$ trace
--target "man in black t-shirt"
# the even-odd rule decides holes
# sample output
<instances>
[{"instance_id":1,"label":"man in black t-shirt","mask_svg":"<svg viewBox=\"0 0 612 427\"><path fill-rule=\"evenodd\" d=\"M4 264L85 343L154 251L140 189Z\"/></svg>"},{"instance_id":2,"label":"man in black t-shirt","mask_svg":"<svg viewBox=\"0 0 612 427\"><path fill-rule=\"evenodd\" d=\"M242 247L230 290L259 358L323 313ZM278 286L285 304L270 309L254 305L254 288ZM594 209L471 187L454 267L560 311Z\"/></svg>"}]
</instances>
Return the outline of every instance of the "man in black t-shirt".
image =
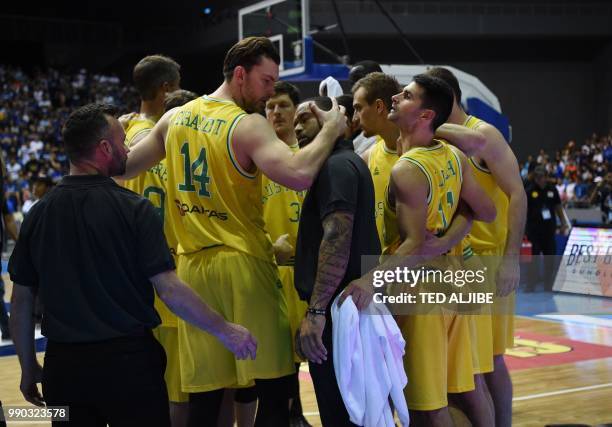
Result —
<instances>
[{"instance_id":1,"label":"man in black t-shirt","mask_svg":"<svg viewBox=\"0 0 612 427\"><path fill-rule=\"evenodd\" d=\"M153 306L153 288L170 309L180 317L215 336L239 358L255 357L256 343L246 328L228 322L210 308L185 284L176 276L174 263L163 234L161 218L149 201L117 185L109 176L124 174L127 155L124 132L111 106L91 103L73 112L64 125L63 138L66 152L70 160L70 174L32 208L23 225L9 264L9 273L14 284L11 305L11 329L22 371L20 390L27 401L42 407L43 399L36 385L42 380L44 399L49 406L69 406L70 425L127 425L170 426L168 399L164 378L165 356L163 349L153 337L151 330L161 322ZM48 339L43 372L35 357L33 313L34 299L38 292L41 296L43 311L42 332Z\"/></svg>"},{"instance_id":2,"label":"man in black t-shirt","mask_svg":"<svg viewBox=\"0 0 612 427\"><path fill-rule=\"evenodd\" d=\"M296 249L295 284L301 298L309 302L309 307L296 338L296 349L308 359L321 419L324 426L352 426L337 385L333 364L331 305L335 297L353 280L361 277L361 255L380 255L380 245L377 235L374 216L374 191L371 176L366 165L360 157L354 153L351 141L340 139L308 192L302 207ZM309 107L309 102L304 102L297 108L295 122L296 135L301 146L313 140L319 132L321 126ZM313 100L323 111L332 108L332 102L328 97Z\"/></svg>"},{"instance_id":3,"label":"man in black t-shirt","mask_svg":"<svg viewBox=\"0 0 612 427\"><path fill-rule=\"evenodd\" d=\"M526 186L528 204L526 230L527 237L532 244L532 253L535 257L530 264L526 292L532 292L539 278L539 254L544 255L544 285L546 290L551 291L554 279L554 256L556 252L555 234L556 230L556 215L562 223L561 232L565 235L570 227L569 220L561 204L560 197L555 186L548 182L546 170L543 166L537 166L533 173L533 181Z\"/></svg>"}]
</instances>

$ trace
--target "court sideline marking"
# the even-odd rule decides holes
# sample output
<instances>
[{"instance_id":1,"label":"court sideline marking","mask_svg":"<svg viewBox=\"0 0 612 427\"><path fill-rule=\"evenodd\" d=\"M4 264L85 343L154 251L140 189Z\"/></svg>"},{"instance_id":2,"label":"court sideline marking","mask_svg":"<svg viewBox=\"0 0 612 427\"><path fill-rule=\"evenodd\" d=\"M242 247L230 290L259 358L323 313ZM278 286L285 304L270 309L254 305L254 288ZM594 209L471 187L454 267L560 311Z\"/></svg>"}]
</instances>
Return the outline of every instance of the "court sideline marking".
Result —
<instances>
[{"instance_id":1,"label":"court sideline marking","mask_svg":"<svg viewBox=\"0 0 612 427\"><path fill-rule=\"evenodd\" d=\"M531 395L517 397L513 398L513 402L516 401L521 401L539 398L559 395L571 393L576 392L592 390L610 387L612 387L612 383L604 383L606 384L601 384L582 387L567 389L544 393L540 393ZM319 412L304 412L304 416L316 416L320 415Z\"/></svg>"}]
</instances>

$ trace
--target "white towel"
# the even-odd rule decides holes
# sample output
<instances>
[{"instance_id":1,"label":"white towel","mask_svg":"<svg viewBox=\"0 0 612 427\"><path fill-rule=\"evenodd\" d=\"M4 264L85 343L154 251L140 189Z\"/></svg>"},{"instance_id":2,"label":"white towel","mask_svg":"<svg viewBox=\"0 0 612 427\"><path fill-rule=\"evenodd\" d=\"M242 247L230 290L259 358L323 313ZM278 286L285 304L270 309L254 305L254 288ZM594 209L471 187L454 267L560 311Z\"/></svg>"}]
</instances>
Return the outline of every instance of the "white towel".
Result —
<instances>
[{"instance_id":1,"label":"white towel","mask_svg":"<svg viewBox=\"0 0 612 427\"><path fill-rule=\"evenodd\" d=\"M378 137L377 136L367 137L364 136L363 131L353 139L354 150L356 154L360 155L369 149L376 141Z\"/></svg>"},{"instance_id":2,"label":"white towel","mask_svg":"<svg viewBox=\"0 0 612 427\"><path fill-rule=\"evenodd\" d=\"M320 82L319 91L319 96L328 96L326 97L334 98L343 94L343 90L340 84L337 80L330 76Z\"/></svg>"},{"instance_id":3,"label":"white towel","mask_svg":"<svg viewBox=\"0 0 612 427\"><path fill-rule=\"evenodd\" d=\"M389 402L390 396L403 426L409 426L409 414L403 391L407 383L407 378L403 365L403 359L405 342L395 321L384 305L371 304L365 312L359 313L350 296L339 308L336 299L331 308L333 327L333 361L339 389L352 422L365 427L395 427L394 421Z\"/></svg>"}]
</instances>

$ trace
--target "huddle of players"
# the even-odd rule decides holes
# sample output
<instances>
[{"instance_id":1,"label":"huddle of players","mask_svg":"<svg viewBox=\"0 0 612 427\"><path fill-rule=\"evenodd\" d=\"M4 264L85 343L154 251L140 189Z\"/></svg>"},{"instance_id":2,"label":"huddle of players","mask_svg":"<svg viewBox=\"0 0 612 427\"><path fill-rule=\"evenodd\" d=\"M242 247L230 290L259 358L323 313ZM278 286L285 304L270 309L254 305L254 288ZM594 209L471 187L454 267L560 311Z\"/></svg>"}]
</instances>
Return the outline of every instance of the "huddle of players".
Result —
<instances>
[{"instance_id":1,"label":"huddle of players","mask_svg":"<svg viewBox=\"0 0 612 427\"><path fill-rule=\"evenodd\" d=\"M513 291L518 284L518 253L524 227L526 203L516 159L503 137L493 126L466 114L461 105L461 91L456 77L446 68L433 67L401 90L393 77L375 71L353 85L355 111L366 137L378 135L377 142L362 156L368 164L375 185L377 225L384 253L406 256L427 252L427 232L441 237L437 243L440 254L454 248L449 254L468 259L473 250L488 269L487 277L496 283L498 296L493 314L463 315L451 314L437 307L438 315L414 315L397 319L407 343L405 365L409 380L406 395L413 422L417 425L452 425L448 404L448 398L466 414L473 425L511 426L512 385L503 358L503 352L513 344L513 315L500 313L513 313ZM345 291L358 301L369 301L369 293L365 291L372 278L366 276L353 284ZM398 260L389 260L379 267L394 268ZM469 130L478 132L479 138L464 132ZM460 201L470 208L466 211Z\"/></svg>"},{"instance_id":2,"label":"huddle of players","mask_svg":"<svg viewBox=\"0 0 612 427\"><path fill-rule=\"evenodd\" d=\"M255 386L255 395L259 397L258 425L283 425L283 415L270 413L285 403L289 386L294 399L297 381L290 343L307 306L296 296L291 265L303 193L311 182L340 132L344 133L338 114L315 112L324 125L318 140L299 152L290 116L300 102L296 91L287 83L274 84L278 76L278 56L263 38L244 39L228 51L224 65L225 82L215 93L192 101L162 117L165 97L179 88L179 66L166 56L145 57L134 69L134 82L142 97L141 112L127 124L126 141L132 150L127 173L147 170L124 184L152 201L164 219L166 238L177 257L178 274L228 319L247 326L259 341L257 358L253 361L238 361L213 338L178 320L156 300L162 323L155 333L169 355L166 376L175 426L185 422L186 407L179 402L190 401L190 425L217 418L224 388ZM508 181L520 180L515 157L495 128L464 113L460 105L461 95L457 81L448 70L434 68L401 91L394 78L377 72L360 79L352 88L355 113L366 136L378 136L376 143L363 156L372 174L376 196L376 223L383 248L407 255L419 250L414 232L407 237L405 231L419 228L436 234L448 229L439 246L450 245L451 236L463 236L474 218L492 219L487 197L480 197L478 182L497 206L497 216L491 224L474 221L470 234L471 245L477 254L514 254L506 236L511 215L524 218L519 200L509 216L508 203L515 196ZM412 316L400 325L407 338L406 368L410 379L406 392L415 425L451 425L447 407L447 392L459 397L456 402L476 425L510 425L511 413L511 384L501 356L512 341L512 316ZM479 132L483 139L461 138L459 129L439 126L446 120ZM502 271L508 292L518 277L510 262ZM410 142L431 133L424 145L414 146ZM419 205L421 225L410 224ZM271 128L257 117L264 107ZM451 168L451 179L441 179L439 171ZM461 198L472 208L457 210ZM265 149L256 142L277 142ZM449 146L454 143L471 158ZM412 195L420 182L422 194Z\"/></svg>"}]
</instances>

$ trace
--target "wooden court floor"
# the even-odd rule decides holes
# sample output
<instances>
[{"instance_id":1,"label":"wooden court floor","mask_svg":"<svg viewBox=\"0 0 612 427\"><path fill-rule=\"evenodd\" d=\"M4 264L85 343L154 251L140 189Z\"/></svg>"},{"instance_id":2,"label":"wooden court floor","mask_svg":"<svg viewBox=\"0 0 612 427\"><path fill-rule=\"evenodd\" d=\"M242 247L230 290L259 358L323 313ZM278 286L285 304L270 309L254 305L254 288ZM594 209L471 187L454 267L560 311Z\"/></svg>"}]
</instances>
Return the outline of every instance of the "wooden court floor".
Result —
<instances>
[{"instance_id":1,"label":"wooden court floor","mask_svg":"<svg viewBox=\"0 0 612 427\"><path fill-rule=\"evenodd\" d=\"M593 359L510 371L514 386L513 425L521 427L544 426L548 424L559 424L580 423L594 425L612 422L612 357ZM519 335L521 331L556 338L564 338L587 343L612 346L612 329L604 327L584 324L566 323L522 317L516 317L516 330ZM16 356L0 357L0 399L4 405L20 405L25 403L19 391L20 370ZM315 426L320 426L313 388L305 366L302 364L301 385L301 393L305 416ZM39 358L42 364L43 353L39 353ZM31 424L42 427L46 424ZM23 422L15 425L28 425Z\"/></svg>"}]
</instances>

